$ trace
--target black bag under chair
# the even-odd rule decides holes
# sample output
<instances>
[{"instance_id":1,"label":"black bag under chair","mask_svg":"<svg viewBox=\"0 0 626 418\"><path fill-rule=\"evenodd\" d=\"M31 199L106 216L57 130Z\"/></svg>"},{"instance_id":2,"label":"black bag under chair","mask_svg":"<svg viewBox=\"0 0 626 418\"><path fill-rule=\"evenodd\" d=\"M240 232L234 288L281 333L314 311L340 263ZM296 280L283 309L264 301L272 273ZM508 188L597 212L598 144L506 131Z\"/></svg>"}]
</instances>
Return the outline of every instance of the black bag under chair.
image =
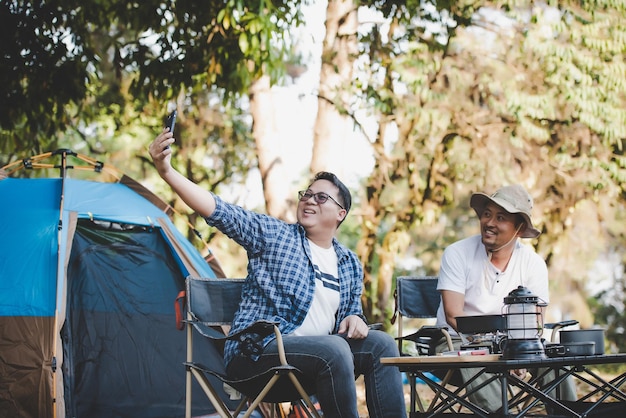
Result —
<instances>
[{"instance_id":1,"label":"black bag under chair","mask_svg":"<svg viewBox=\"0 0 626 418\"><path fill-rule=\"evenodd\" d=\"M191 418L191 390L193 378L195 378L221 417L231 418L238 417L241 412L248 418L261 402L275 404L287 402L299 403L310 417L320 418L310 397L314 392L313 382L307 382L298 369L288 364L282 342L282 336L276 324L266 321L258 321L242 331L229 336L223 331L223 327L229 327L239 306L244 279L215 279L188 277L186 281L187 315L186 325L187 333L187 360L185 364L187 374L186 385L186 418ZM243 350L252 353L262 349L257 342L274 332L277 341L281 364L249 379L239 380L230 379L223 371L223 365L200 364L194 361L193 342L194 335L209 339L223 353L224 343L228 340L238 340L244 345ZM241 394L241 401L235 411L231 412L214 387L209 376L214 376L221 382ZM259 338L249 338L253 333ZM277 408L271 408L275 413Z\"/></svg>"}]
</instances>

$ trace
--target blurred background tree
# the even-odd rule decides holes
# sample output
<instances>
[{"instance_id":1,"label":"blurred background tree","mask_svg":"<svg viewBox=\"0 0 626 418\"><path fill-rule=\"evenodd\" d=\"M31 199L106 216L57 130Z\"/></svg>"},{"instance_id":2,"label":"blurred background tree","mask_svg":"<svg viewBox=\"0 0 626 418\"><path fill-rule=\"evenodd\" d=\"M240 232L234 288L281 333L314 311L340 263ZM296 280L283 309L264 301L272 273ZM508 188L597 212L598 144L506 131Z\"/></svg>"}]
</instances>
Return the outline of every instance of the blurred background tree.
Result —
<instances>
[{"instance_id":1,"label":"blurred background tree","mask_svg":"<svg viewBox=\"0 0 626 418\"><path fill-rule=\"evenodd\" d=\"M282 124L290 115L277 114L277 88L286 88L306 71L317 71L311 60L316 53L303 47L303 12L314 6L306 1L146 1L135 3L112 1L7 1L0 5L3 38L1 63L0 165L44 151L66 147L115 165L150 188L183 213L188 212L156 176L145 150L171 108L179 108L174 163L188 176L209 189L229 194L230 199L288 220L295 203L292 197L314 171L325 169L345 174L356 155L355 131L365 139L373 164L354 187L354 214L341 230L342 238L356 249L366 269L364 305L370 321L386 321L392 308L390 300L393 278L399 274L437 274L440 255L447 244L478 231L477 222L467 203L473 191L492 191L506 183L522 183L535 198L534 217L544 234L530 243L548 261L552 283L551 320L575 318L584 326L606 325L615 348L625 351L623 333L624 197L625 79L626 1L563 2L415 1L327 1L324 34L319 56L319 83L309 93L317 96L317 112L311 133L303 129L292 141L311 148L309 164L299 172L285 172L285 161L292 158L277 141ZM246 255L190 213L188 219L220 254L223 266L231 276L245 275ZM250 203L251 187L263 190L263 203ZM252 187L245 186L254 173L259 180ZM37 175L23 170L14 175Z\"/></svg>"},{"instance_id":2,"label":"blurred background tree","mask_svg":"<svg viewBox=\"0 0 626 418\"><path fill-rule=\"evenodd\" d=\"M477 230L477 223L467 204L472 191L493 191L504 183L522 183L535 198L535 215L545 234L531 244L548 260L552 281L551 319L578 318L584 328L598 322L585 299L597 295L602 279L590 275L610 241L623 248L623 229L618 220L623 216L625 165L622 142L626 136L624 102L624 3L559 3L559 7L521 2L507 5L484 2L456 2L439 6L426 2L395 4L388 2L380 9L381 19L365 32L360 60L363 70L356 75L355 108L367 109L378 123L371 137L376 165L364 183L359 254L366 266L367 313L378 320L388 318L389 300L394 275L401 271L398 261L414 256L411 273L437 274L439 258L446 245Z\"/></svg>"}]
</instances>

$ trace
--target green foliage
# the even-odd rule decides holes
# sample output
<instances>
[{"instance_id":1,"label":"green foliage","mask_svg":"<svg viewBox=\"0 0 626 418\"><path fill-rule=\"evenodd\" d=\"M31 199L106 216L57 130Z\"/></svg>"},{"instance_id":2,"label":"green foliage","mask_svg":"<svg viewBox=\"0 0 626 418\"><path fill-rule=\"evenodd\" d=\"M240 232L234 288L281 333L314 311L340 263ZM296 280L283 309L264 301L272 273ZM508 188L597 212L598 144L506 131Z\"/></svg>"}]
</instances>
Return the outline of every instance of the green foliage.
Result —
<instances>
[{"instance_id":1,"label":"green foliage","mask_svg":"<svg viewBox=\"0 0 626 418\"><path fill-rule=\"evenodd\" d=\"M222 98L236 100L260 74L270 74L276 82L284 73L285 56L291 47L282 33L300 21L299 11L288 1L230 1L148 0L140 2L129 2L117 0L48 0L40 2L9 0L0 6L3 41L0 47L3 59L0 63L0 95L5 111L0 114L0 154L8 161L25 153L35 153L60 147L63 133L76 121L76 114L67 113L72 109L79 111L80 122L89 125L103 113L84 105L98 96L97 107L110 114L119 122L129 100L140 100L132 106L139 111L145 102L155 101L163 104L175 99L185 88L197 91L212 85L222 90Z\"/></svg>"},{"instance_id":2,"label":"green foliage","mask_svg":"<svg viewBox=\"0 0 626 418\"><path fill-rule=\"evenodd\" d=\"M626 158L623 151L626 134L626 1L504 2L472 1L372 1L358 1L358 5L377 9L386 21L359 32L358 78L347 86L353 107L338 109L349 116L364 110L379 126L378 136L371 138L376 167L363 184L360 224L346 223L341 233L351 247L356 247L371 275L394 271L396 259L418 259L424 272L436 273L442 247L475 231L475 220L466 202L472 190L492 190L505 183L522 182L535 197L535 214L544 234L532 243L549 262L555 289L583 289L596 255L605 251L624 252L624 223L618 221L626 199ZM180 114L173 164L204 187L219 191L225 183L242 183L248 169L256 164L245 94L251 83L262 74L280 82L294 46L287 32L301 21L299 1L150 0L134 2L115 0L46 0L41 2L8 0L0 5L3 39L0 66L0 164L56 148L69 148L109 162L123 162L124 171L145 181L182 213L187 209L155 179L145 148L161 128L167 107L178 107ZM615 326L617 342L624 314L617 308L597 306L596 316ZM189 220L209 241L214 233L192 214ZM377 286L366 289L369 301L377 301ZM393 126L398 136L385 134Z\"/></svg>"},{"instance_id":3,"label":"green foliage","mask_svg":"<svg viewBox=\"0 0 626 418\"><path fill-rule=\"evenodd\" d=\"M626 352L626 316L624 311L624 307L626 303L626 289L624 286L624 278L616 280L615 285L612 289L603 291L587 300L596 319L597 324L606 328L605 335L610 344L605 351L610 352Z\"/></svg>"},{"instance_id":4,"label":"green foliage","mask_svg":"<svg viewBox=\"0 0 626 418\"><path fill-rule=\"evenodd\" d=\"M68 123L63 106L76 97L83 97L85 93L84 79L88 76L85 67L65 42L68 38L66 30L71 30L71 23L67 16L54 1L47 4L13 1L5 1L0 6L1 33L3 41L1 45L2 57L0 61L0 99L2 103L0 115L0 125L3 140L1 146L4 152L15 150L26 149L38 152L54 145L54 141L45 140L58 129L63 129Z\"/></svg>"},{"instance_id":5,"label":"green foliage","mask_svg":"<svg viewBox=\"0 0 626 418\"><path fill-rule=\"evenodd\" d=\"M166 98L169 86L193 85L193 78L199 74L205 74L208 84L224 89L229 95L246 92L252 81L263 74L282 75L281 71L273 71L278 67L282 67L284 57L288 50L288 46L282 37L284 32L290 25L298 23L300 18L297 9L292 8L290 2L268 2L260 0L255 2L229 1L225 3L221 1L202 2L186 1L173 2L167 7L154 8L162 23L154 21L144 29L147 33L146 39L150 39L151 46L139 41L124 45L127 51L126 64L138 68L139 74L131 90L137 95L147 93ZM163 26L167 30L159 30Z\"/></svg>"},{"instance_id":6,"label":"green foliage","mask_svg":"<svg viewBox=\"0 0 626 418\"><path fill-rule=\"evenodd\" d=\"M625 2L563 2L541 5L525 1L507 2L461 1L457 2L424 2L407 9L399 2L386 2L385 6L372 2L390 20L361 35L361 49L367 55L356 101L378 121L381 133L390 124L397 129L399 138L389 141L384 134L372 140L377 163L366 184L368 212L376 214L364 220L360 245L372 251L360 254L367 264L389 252L402 259L407 251L424 262L424 271L436 272L442 247L475 231L475 220L466 202L472 190L492 191L504 183L523 183L535 198L535 213L544 233L534 245L549 260L556 303L566 315L585 317L585 313L573 310L559 290L584 287L590 267L608 240L623 248L623 226L613 238L594 226L613 218L624 208L624 180L623 142L626 137L626 95L624 78ZM406 230L411 231L410 245L405 246L372 237L401 237ZM383 286L394 261L371 274ZM580 241L580 228L589 228L599 239Z\"/></svg>"}]
</instances>

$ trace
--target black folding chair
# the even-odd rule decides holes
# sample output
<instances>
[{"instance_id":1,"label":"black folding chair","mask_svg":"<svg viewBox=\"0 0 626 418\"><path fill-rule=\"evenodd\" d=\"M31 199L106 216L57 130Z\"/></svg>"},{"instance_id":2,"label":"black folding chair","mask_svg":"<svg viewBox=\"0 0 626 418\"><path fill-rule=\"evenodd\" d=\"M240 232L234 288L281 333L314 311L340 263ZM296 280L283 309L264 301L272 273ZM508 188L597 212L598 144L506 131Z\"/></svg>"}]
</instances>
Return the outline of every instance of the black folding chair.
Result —
<instances>
[{"instance_id":1,"label":"black folding chair","mask_svg":"<svg viewBox=\"0 0 626 418\"><path fill-rule=\"evenodd\" d=\"M405 341L410 341L415 343L417 355L424 356L436 355L436 345L444 338L448 345L449 350L454 350L453 343L447 328L433 325L423 325L415 332L405 335L403 322L406 318L413 319L419 318L426 319L432 319L436 317L441 298L437 288L438 276L398 276L396 280L396 288L394 292L395 308L391 321L393 325L397 321L397 335L398 347L401 356L410 355L406 350ZM421 412L425 412L423 404L416 390L417 374L407 373L407 377L410 387L410 412L416 412L416 404ZM451 382L454 375L454 370L449 370L441 377L444 385L457 382ZM435 399L431 402L432 406L441 394L436 392Z\"/></svg>"},{"instance_id":2,"label":"black folding chair","mask_svg":"<svg viewBox=\"0 0 626 418\"><path fill-rule=\"evenodd\" d=\"M187 315L186 325L187 333L187 360L185 364L187 374L186 385L186 418L191 418L191 404L192 382L195 378L221 417L230 418L239 417L240 412L244 412L244 417L249 417L261 402L276 404L286 402L299 403L310 417L320 418L310 398L313 393L314 386L312 382L306 382L299 370L287 363L282 340L282 336L277 326L273 322L258 321L242 331L227 336L224 331L224 327L229 327L238 308L244 279L212 279L188 277L186 281ZM253 377L242 380L231 379L222 371L223 365L196 363L193 358L193 337L196 332L214 343L219 352L223 354L223 347L226 340L235 340L241 343L251 352L262 349L255 342L274 332L277 341L279 356L281 364ZM236 410L232 413L218 394L208 376L215 376L219 381L240 393L242 398ZM253 334L258 334L258 338L249 338Z\"/></svg>"}]
</instances>

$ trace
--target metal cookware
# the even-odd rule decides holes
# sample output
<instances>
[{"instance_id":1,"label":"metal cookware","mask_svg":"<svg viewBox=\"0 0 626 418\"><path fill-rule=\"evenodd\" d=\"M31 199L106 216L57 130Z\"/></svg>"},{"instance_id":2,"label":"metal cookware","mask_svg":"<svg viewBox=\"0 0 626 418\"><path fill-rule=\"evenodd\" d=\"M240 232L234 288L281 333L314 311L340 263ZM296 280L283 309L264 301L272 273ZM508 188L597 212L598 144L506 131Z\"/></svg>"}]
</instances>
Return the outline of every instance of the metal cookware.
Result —
<instances>
[{"instance_id":1,"label":"metal cookware","mask_svg":"<svg viewBox=\"0 0 626 418\"><path fill-rule=\"evenodd\" d=\"M595 342L591 341L584 342L572 342L560 344L561 343L545 343L545 352L548 357L580 356L594 355L595 347Z\"/></svg>"},{"instance_id":2,"label":"metal cookware","mask_svg":"<svg viewBox=\"0 0 626 418\"><path fill-rule=\"evenodd\" d=\"M457 328L460 333L468 335L487 333L506 332L506 322L504 317L501 313L497 315L487 315L465 316L460 316L455 318L457 322Z\"/></svg>"},{"instance_id":3,"label":"metal cookware","mask_svg":"<svg viewBox=\"0 0 626 418\"><path fill-rule=\"evenodd\" d=\"M573 342L563 343L564 351L565 351L564 356L578 356L593 355L595 351L595 342L591 341L585 341L581 342Z\"/></svg>"},{"instance_id":4,"label":"metal cookware","mask_svg":"<svg viewBox=\"0 0 626 418\"><path fill-rule=\"evenodd\" d=\"M604 329L600 328L594 328L590 329L570 330L560 330L559 335L560 343L563 345L573 343L594 342L594 350L592 354L600 355L604 354Z\"/></svg>"}]
</instances>

